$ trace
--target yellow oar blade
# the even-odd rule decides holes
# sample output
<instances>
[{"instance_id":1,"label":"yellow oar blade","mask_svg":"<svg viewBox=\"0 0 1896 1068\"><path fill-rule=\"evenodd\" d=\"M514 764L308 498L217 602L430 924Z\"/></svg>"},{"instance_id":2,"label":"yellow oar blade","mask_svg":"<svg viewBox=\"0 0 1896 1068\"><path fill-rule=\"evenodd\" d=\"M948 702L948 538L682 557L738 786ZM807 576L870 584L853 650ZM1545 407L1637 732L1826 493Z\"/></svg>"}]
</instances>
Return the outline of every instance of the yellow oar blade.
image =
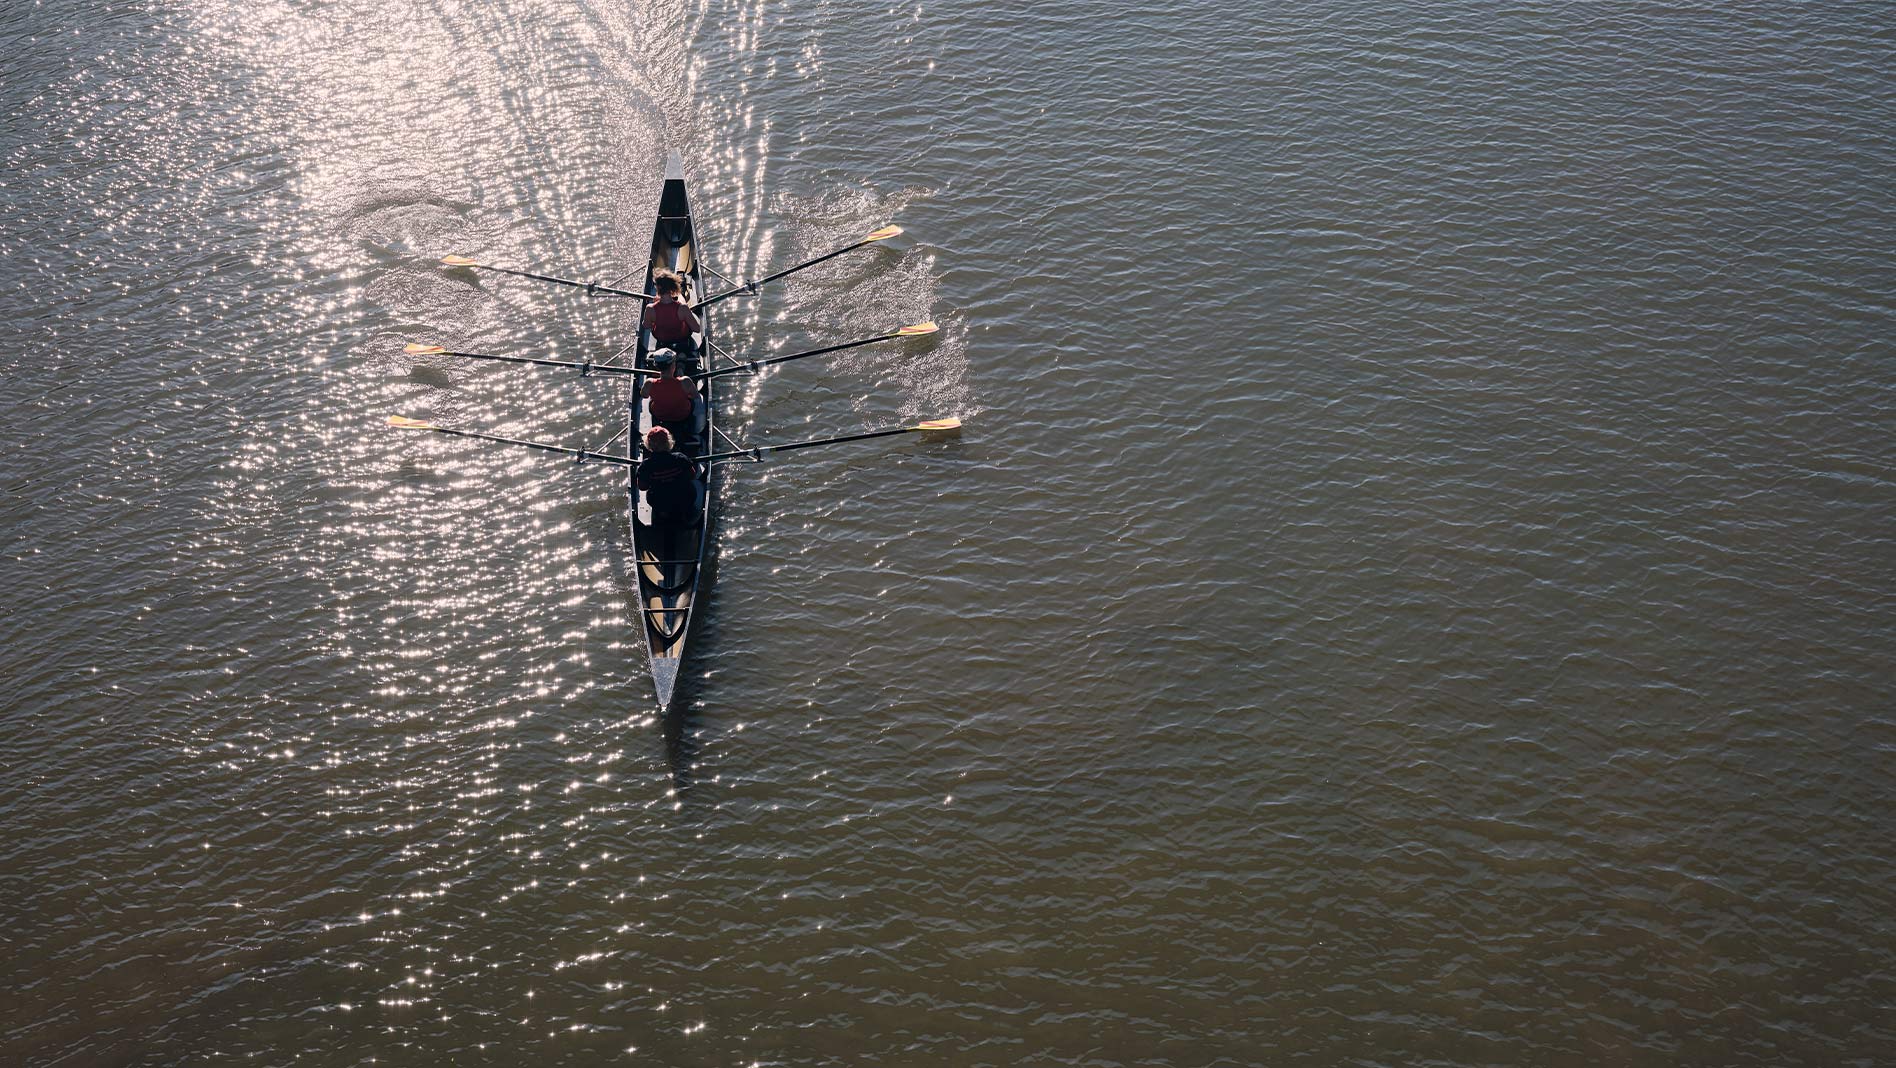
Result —
<instances>
[{"instance_id":1,"label":"yellow oar blade","mask_svg":"<svg viewBox=\"0 0 1896 1068\"><path fill-rule=\"evenodd\" d=\"M873 231L865 237L864 241L870 242L883 240L894 237L904 232L901 226L889 225Z\"/></svg>"},{"instance_id":2,"label":"yellow oar blade","mask_svg":"<svg viewBox=\"0 0 1896 1068\"><path fill-rule=\"evenodd\" d=\"M900 336L919 336L937 332L938 326L935 322L929 321L900 328L896 333Z\"/></svg>"},{"instance_id":3,"label":"yellow oar blade","mask_svg":"<svg viewBox=\"0 0 1896 1068\"><path fill-rule=\"evenodd\" d=\"M961 420L957 418L945 418L947 419L932 420L923 422L912 429L923 431L945 431L957 429L962 425Z\"/></svg>"},{"instance_id":4,"label":"yellow oar blade","mask_svg":"<svg viewBox=\"0 0 1896 1068\"><path fill-rule=\"evenodd\" d=\"M388 420L388 426L405 429L430 430L439 429L434 425L425 421L401 416L391 416Z\"/></svg>"},{"instance_id":5,"label":"yellow oar blade","mask_svg":"<svg viewBox=\"0 0 1896 1068\"><path fill-rule=\"evenodd\" d=\"M410 355L439 354L448 351L437 345L426 345L415 343L411 343L405 346L405 353Z\"/></svg>"},{"instance_id":6,"label":"yellow oar blade","mask_svg":"<svg viewBox=\"0 0 1896 1068\"><path fill-rule=\"evenodd\" d=\"M478 267L482 265L474 258L458 255L449 255L443 257L440 261L442 265L450 267Z\"/></svg>"}]
</instances>

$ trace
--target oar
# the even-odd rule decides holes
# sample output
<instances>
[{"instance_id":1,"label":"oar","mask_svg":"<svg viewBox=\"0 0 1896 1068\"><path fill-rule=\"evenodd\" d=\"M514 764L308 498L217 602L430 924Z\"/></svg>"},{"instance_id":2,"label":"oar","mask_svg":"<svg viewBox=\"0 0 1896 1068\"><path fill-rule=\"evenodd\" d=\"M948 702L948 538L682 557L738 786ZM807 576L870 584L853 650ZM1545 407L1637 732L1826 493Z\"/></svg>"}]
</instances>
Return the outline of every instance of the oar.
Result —
<instances>
[{"instance_id":1,"label":"oar","mask_svg":"<svg viewBox=\"0 0 1896 1068\"><path fill-rule=\"evenodd\" d=\"M740 293L754 293L759 286L869 244L897 236L903 232L901 226L889 225L873 231L859 241L762 278L751 281L703 298L692 305L693 309L704 307Z\"/></svg>"},{"instance_id":2,"label":"oar","mask_svg":"<svg viewBox=\"0 0 1896 1068\"><path fill-rule=\"evenodd\" d=\"M594 373L658 377L659 371L614 365L599 365L588 362L577 362L447 350L441 346L410 343L404 348L407 355L444 355L467 358L577 369L583 376Z\"/></svg>"},{"instance_id":3,"label":"oar","mask_svg":"<svg viewBox=\"0 0 1896 1068\"><path fill-rule=\"evenodd\" d=\"M899 338L932 334L938 330L937 324L931 321L903 327L894 332L852 342L828 346L791 354L759 360L752 360L738 365L705 372L697 377L703 379L709 379L743 371L754 372L764 366L853 348Z\"/></svg>"},{"instance_id":4,"label":"oar","mask_svg":"<svg viewBox=\"0 0 1896 1068\"><path fill-rule=\"evenodd\" d=\"M648 294L619 289L593 282L570 279L485 264L469 257L458 255L447 255L440 260L441 264L448 267L484 270L584 289L590 294L602 294L650 300L655 298Z\"/></svg>"},{"instance_id":5,"label":"oar","mask_svg":"<svg viewBox=\"0 0 1896 1068\"><path fill-rule=\"evenodd\" d=\"M754 460L761 459L761 453L785 451L915 432L930 432L951 431L961 427L961 421L957 418L926 421L917 425L814 440L774 445L769 445L699 457L700 462L709 462L740 457L746 457Z\"/></svg>"},{"instance_id":6,"label":"oar","mask_svg":"<svg viewBox=\"0 0 1896 1068\"><path fill-rule=\"evenodd\" d=\"M387 424L395 428L430 431L446 435L520 446L543 451L575 456L577 463L595 460L627 466L635 466L637 461L625 457L522 439L516 439L478 432L446 428L420 420L399 416L390 416Z\"/></svg>"}]
</instances>

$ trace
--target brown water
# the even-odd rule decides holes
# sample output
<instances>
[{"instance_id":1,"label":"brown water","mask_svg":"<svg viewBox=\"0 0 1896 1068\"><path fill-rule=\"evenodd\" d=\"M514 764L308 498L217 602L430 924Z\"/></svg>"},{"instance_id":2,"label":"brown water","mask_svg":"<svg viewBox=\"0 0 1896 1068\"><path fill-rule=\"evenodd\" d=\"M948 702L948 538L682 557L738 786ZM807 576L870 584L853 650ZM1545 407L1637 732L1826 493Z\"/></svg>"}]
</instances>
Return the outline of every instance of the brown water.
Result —
<instances>
[{"instance_id":1,"label":"brown water","mask_svg":"<svg viewBox=\"0 0 1896 1068\"><path fill-rule=\"evenodd\" d=\"M105 5L52 1L0 9L0 428L0 814L0 1063L25 1064L1878 1065L1896 1040L1891 701L1896 93L1881 5L1108 4L582 4L183 0ZM618 383L403 356L410 340L578 360L612 351L630 328L624 306L433 266L448 251L610 281L643 252L666 148L684 151L714 268L752 277L899 220L909 235L725 307L724 335L765 356L939 319L937 341L788 364L737 389L731 431L761 444L959 414L960 442L864 442L730 472L717 580L681 716L652 716L613 472L383 428L390 413L584 446L616 428Z\"/></svg>"}]
</instances>

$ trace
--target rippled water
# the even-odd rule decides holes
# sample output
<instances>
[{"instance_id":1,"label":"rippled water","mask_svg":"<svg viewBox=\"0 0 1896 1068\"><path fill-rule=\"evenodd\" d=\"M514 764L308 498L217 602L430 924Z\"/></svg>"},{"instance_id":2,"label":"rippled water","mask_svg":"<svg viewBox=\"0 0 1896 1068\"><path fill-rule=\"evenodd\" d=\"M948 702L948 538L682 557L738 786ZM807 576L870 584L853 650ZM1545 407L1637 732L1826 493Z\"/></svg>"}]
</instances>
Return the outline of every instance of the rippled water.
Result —
<instances>
[{"instance_id":1,"label":"rippled water","mask_svg":"<svg viewBox=\"0 0 1896 1068\"><path fill-rule=\"evenodd\" d=\"M176 0L103 6L56 1L0 9L1 561L1 1061L35 1065L208 1064L1878 1064L1896 1041L1891 702L1896 97L1878 5L1177 4L585 4ZM411 340L583 360L624 344L626 307L433 266L448 251L611 281L643 254L666 148L684 151L714 268L751 277L899 220L910 234L725 308L720 331L765 356L939 319L935 341L787 364L741 386L727 424L744 441L785 441L952 413L969 421L958 443L873 442L732 470L718 539L719 575L680 716L651 715L616 475L383 427L388 414L590 445L616 428L618 383L402 355Z\"/></svg>"}]
</instances>

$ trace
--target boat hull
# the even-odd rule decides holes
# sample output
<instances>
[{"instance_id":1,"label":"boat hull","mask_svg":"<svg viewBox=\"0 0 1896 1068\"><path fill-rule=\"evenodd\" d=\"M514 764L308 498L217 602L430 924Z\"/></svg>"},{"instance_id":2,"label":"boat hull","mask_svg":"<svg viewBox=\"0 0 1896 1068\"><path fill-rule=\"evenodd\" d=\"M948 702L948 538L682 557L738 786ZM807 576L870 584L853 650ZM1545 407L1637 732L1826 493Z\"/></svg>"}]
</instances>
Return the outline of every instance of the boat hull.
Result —
<instances>
[{"instance_id":1,"label":"boat hull","mask_svg":"<svg viewBox=\"0 0 1896 1068\"><path fill-rule=\"evenodd\" d=\"M709 562L717 476L715 465L702 475L689 522L669 521L654 515L633 477L627 488L638 589L639 625L649 660L657 705L666 710L677 699L691 640L700 622L702 604L710 586ZM698 236L693 223L680 154L669 155L655 221L643 292L655 295L654 272L664 267L686 279L688 302L703 295ZM694 457L711 453L715 425L715 379L701 381L701 408L694 415L690 434L681 438L677 446ZM654 423L640 395L642 380L636 380L627 409L629 458L637 460L643 436ZM635 348L635 367L652 369L651 355L656 346L650 330L640 329ZM708 310L701 310L696 347L701 362L711 358L712 329Z\"/></svg>"}]
</instances>

